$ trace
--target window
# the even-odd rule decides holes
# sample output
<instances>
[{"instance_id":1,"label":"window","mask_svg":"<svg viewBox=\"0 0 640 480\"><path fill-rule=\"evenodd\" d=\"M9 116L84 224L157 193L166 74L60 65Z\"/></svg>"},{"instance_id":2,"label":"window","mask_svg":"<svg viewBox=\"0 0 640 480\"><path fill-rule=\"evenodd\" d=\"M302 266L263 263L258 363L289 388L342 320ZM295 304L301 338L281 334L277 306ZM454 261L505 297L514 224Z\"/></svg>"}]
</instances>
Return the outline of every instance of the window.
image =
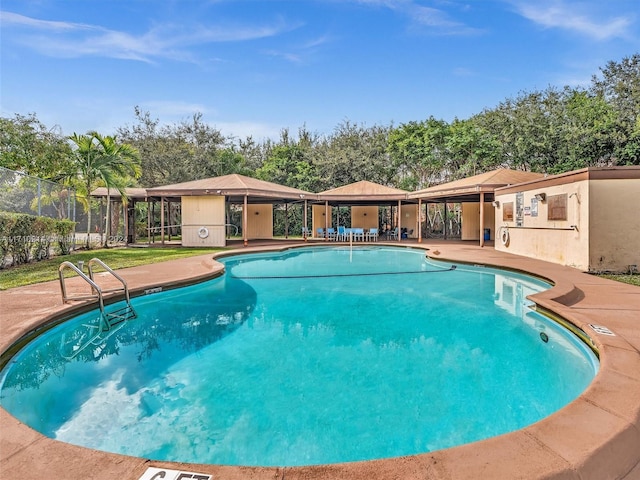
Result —
<instances>
[{"instance_id":1,"label":"window","mask_svg":"<svg viewBox=\"0 0 640 480\"><path fill-rule=\"evenodd\" d=\"M503 205L503 221L513 221L514 217L514 203L512 202L508 202Z\"/></svg>"},{"instance_id":2,"label":"window","mask_svg":"<svg viewBox=\"0 0 640 480\"><path fill-rule=\"evenodd\" d=\"M559 195L553 195L547 197L548 210L548 220L567 220L567 208L568 198L567 194L561 194Z\"/></svg>"}]
</instances>

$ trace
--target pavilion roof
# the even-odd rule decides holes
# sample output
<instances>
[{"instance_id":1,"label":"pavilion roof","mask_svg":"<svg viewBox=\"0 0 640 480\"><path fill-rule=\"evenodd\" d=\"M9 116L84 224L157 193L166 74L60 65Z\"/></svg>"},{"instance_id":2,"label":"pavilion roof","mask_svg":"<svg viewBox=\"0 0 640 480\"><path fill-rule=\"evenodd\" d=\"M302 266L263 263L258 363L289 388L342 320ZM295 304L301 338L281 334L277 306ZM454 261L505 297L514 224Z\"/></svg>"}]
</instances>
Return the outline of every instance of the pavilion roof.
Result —
<instances>
[{"instance_id":1,"label":"pavilion roof","mask_svg":"<svg viewBox=\"0 0 640 480\"><path fill-rule=\"evenodd\" d=\"M425 189L419 190L408 194L408 198L415 199L440 200L458 197L467 197L471 202L473 197L477 196L481 193L492 193L498 188L514 184L527 182L544 178L545 174L501 168L496 170L491 171L454 181L429 187Z\"/></svg>"},{"instance_id":2,"label":"pavilion roof","mask_svg":"<svg viewBox=\"0 0 640 480\"><path fill-rule=\"evenodd\" d=\"M394 203L400 200L407 201L407 191L364 180L325 191L317 194L318 201L322 201L357 204Z\"/></svg>"},{"instance_id":3,"label":"pavilion roof","mask_svg":"<svg viewBox=\"0 0 640 480\"><path fill-rule=\"evenodd\" d=\"M315 197L315 194L298 189L237 174L232 174L223 176L214 177L146 189L148 194L155 197L174 197L208 195L224 195L231 201L242 201L245 196L251 197L252 202L258 201L301 200L307 197Z\"/></svg>"},{"instance_id":4,"label":"pavilion roof","mask_svg":"<svg viewBox=\"0 0 640 480\"><path fill-rule=\"evenodd\" d=\"M98 187L91 192L91 197L107 197L108 193L112 198L116 199L121 197L120 192L115 188L110 188L108 192L106 187ZM147 197L147 192L145 188L135 187L128 187L124 189L125 194L128 198L139 199L143 199Z\"/></svg>"}]
</instances>

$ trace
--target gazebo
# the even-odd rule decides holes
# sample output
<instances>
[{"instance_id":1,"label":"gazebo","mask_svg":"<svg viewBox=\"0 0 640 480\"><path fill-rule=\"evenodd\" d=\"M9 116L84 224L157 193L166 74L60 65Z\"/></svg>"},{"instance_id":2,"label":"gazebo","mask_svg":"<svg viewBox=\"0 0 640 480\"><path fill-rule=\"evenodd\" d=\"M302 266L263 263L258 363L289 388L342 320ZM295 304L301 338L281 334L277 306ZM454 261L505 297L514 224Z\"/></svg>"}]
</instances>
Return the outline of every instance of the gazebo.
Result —
<instances>
[{"instance_id":1,"label":"gazebo","mask_svg":"<svg viewBox=\"0 0 640 480\"><path fill-rule=\"evenodd\" d=\"M484 246L485 238L485 230L489 229L489 240L495 229L495 217L493 204L495 192L497 188L544 178L544 174L502 168L458 180L434 186L414 192L408 194L407 198L417 200L421 209L421 202L436 203L462 203L463 228L462 235L462 240L474 240L479 238L480 246ZM421 228L419 228L420 235L419 240L421 242Z\"/></svg>"},{"instance_id":2,"label":"gazebo","mask_svg":"<svg viewBox=\"0 0 640 480\"><path fill-rule=\"evenodd\" d=\"M102 230L102 220L100 220L100 233L104 233L108 236L113 236L110 224L113 217L113 204L121 204L122 211L124 222L124 234L126 243L135 243L136 239L135 220L135 203L144 202L150 203L152 199L148 198L147 193L145 188L137 188L127 187L124 191L127 201L125 202L118 190L114 188L99 187L91 192L91 197L100 198L101 219L107 218L105 231ZM104 212L104 200L107 199L107 213Z\"/></svg>"},{"instance_id":3,"label":"gazebo","mask_svg":"<svg viewBox=\"0 0 640 480\"><path fill-rule=\"evenodd\" d=\"M412 204L416 201L407 201L407 191L382 185L364 180L319 193L317 194L316 203L313 207L312 226L314 233L319 228L327 229L332 226L331 217L331 207L342 206L342 205L351 207L351 226L368 229L379 227L378 210L380 206L386 206L397 209L395 213L390 215L390 227L397 226L399 231L403 226L413 230L417 230L417 210L415 205L402 205L408 203ZM401 236L397 235L399 241Z\"/></svg>"},{"instance_id":4,"label":"gazebo","mask_svg":"<svg viewBox=\"0 0 640 480\"><path fill-rule=\"evenodd\" d=\"M243 214L242 221L243 244L247 245L249 239L273 237L273 204L280 204L305 203L316 196L312 193L237 174L221 176L146 189L150 197L158 197L163 205L165 201L180 201L182 206L182 245L187 246L226 246L226 229L229 224L226 219L226 205L241 205ZM165 221L162 215L160 227L164 227ZM164 228L160 239L164 242Z\"/></svg>"}]
</instances>

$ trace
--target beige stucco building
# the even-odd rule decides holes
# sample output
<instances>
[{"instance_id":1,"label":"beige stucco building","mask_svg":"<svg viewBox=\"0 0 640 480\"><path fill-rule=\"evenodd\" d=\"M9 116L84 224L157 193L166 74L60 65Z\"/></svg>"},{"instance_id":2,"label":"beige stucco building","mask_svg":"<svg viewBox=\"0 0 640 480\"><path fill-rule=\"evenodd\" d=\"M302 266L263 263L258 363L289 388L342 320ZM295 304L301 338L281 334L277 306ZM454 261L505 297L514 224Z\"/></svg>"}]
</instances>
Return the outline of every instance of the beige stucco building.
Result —
<instances>
[{"instance_id":1,"label":"beige stucco building","mask_svg":"<svg viewBox=\"0 0 640 480\"><path fill-rule=\"evenodd\" d=\"M498 230L495 245L497 250L535 258L573 267L586 271L599 272L607 271L618 272L637 270L640 260L640 166L589 168L495 189L495 225Z\"/></svg>"}]
</instances>

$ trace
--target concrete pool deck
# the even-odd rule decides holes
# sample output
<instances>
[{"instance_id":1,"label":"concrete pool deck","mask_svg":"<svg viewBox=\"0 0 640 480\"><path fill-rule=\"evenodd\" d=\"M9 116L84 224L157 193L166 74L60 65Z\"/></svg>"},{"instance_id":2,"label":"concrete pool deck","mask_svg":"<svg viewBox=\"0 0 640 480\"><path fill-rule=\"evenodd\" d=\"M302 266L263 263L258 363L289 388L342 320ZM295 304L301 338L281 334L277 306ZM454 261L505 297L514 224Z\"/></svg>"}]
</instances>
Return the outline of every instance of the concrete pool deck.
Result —
<instances>
[{"instance_id":1,"label":"concrete pool deck","mask_svg":"<svg viewBox=\"0 0 640 480\"><path fill-rule=\"evenodd\" d=\"M428 240L421 244L402 242L402 246L416 246L427 249L432 258L495 266L528 272L551 280L556 286L532 297L537 304L567 320L587 334L600 352L600 370L593 382L579 398L556 413L524 429L475 443L418 455L362 462L304 467L271 468L169 463L102 452L64 443L42 436L0 408L0 479L132 479L141 479L149 467L210 475L214 479L427 479L432 480L483 479L640 480L640 288L596 277L571 268L496 251L488 246L482 248L472 243ZM5 352L26 334L79 308L87 308L85 301L63 306L58 281L0 291L0 352ZM156 286L173 287L213 277L221 270L210 254L119 270L134 295ZM302 242L254 242L238 251L269 250L303 244ZM70 293L87 290L74 277L67 282ZM590 325L607 327L615 336L598 333ZM163 479L176 478L167 472Z\"/></svg>"}]
</instances>

